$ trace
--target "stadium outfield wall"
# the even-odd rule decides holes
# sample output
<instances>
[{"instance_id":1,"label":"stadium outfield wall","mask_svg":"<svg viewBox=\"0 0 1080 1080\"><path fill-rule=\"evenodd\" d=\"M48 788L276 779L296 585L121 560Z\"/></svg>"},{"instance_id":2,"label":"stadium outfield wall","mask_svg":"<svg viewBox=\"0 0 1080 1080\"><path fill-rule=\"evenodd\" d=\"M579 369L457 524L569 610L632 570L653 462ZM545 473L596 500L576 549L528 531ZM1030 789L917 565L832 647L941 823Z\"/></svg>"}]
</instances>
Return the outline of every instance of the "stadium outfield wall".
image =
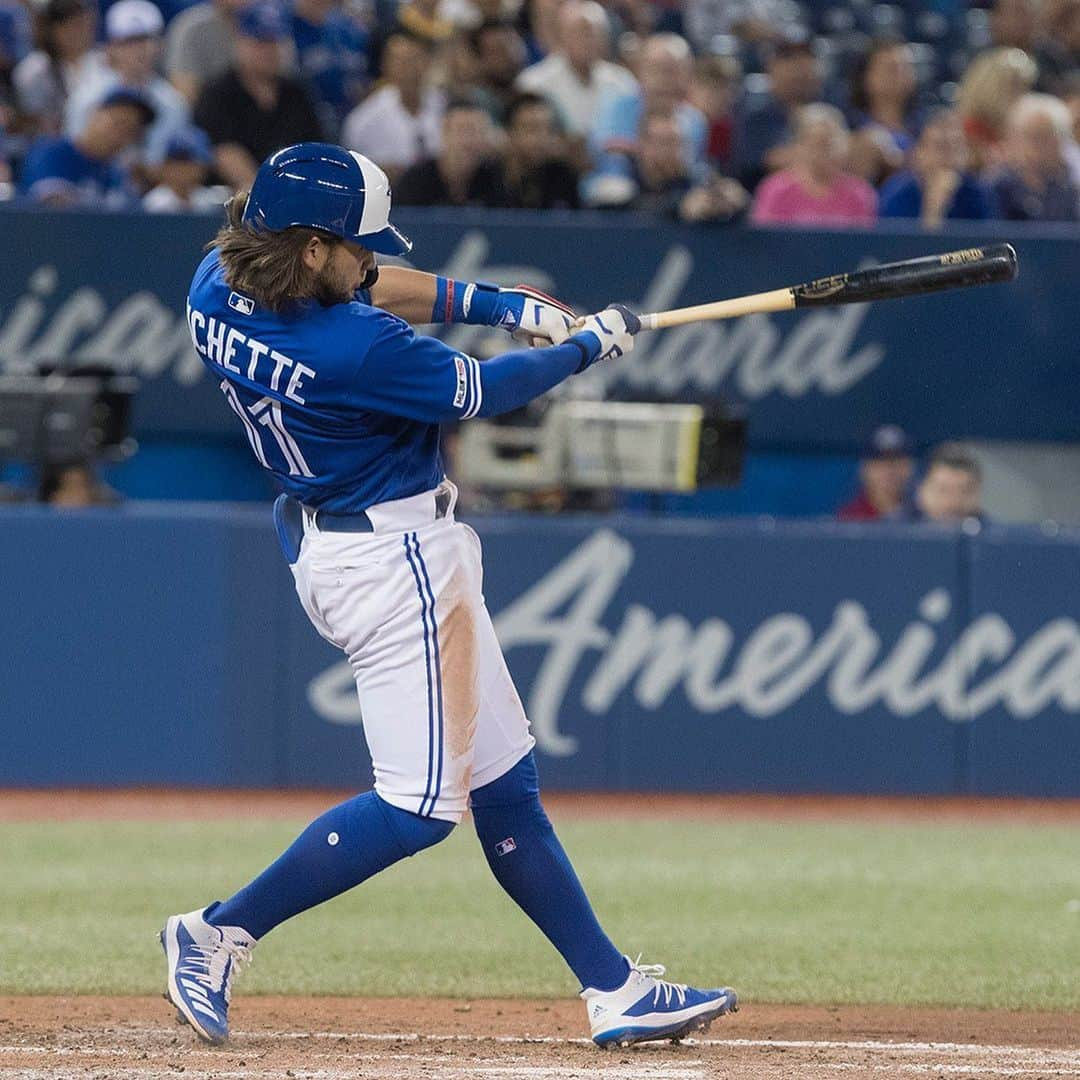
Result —
<instances>
[{"instance_id":1,"label":"stadium outfield wall","mask_svg":"<svg viewBox=\"0 0 1080 1080\"><path fill-rule=\"evenodd\" d=\"M1080 532L994 527L972 532L922 526L518 517L475 518L485 546L487 602L532 721L546 783L562 789L1003 794L1080 797L1080 587ZM0 707L0 785L112 785L369 786L370 772L349 665L305 622L265 509L149 503L87 512L13 506L0 512L4 604L0 648L8 663Z\"/></svg>"},{"instance_id":2,"label":"stadium outfield wall","mask_svg":"<svg viewBox=\"0 0 1080 1080\"><path fill-rule=\"evenodd\" d=\"M930 236L897 222L870 232L685 226L639 215L405 209L394 217L416 242L414 263L420 268L507 284L527 281L562 297L584 312L620 299L645 312L774 288L865 265L1007 239L1018 247L1021 271L1013 284L869 305L755 316L643 335L630 358L582 375L610 395L633 398L680 397L728 399L747 406L754 449L852 453L873 426L885 420L903 424L921 445L952 438L1080 442L1080 383L1072 369L1079 329L1074 293L1080 241L1075 229L1004 224L956 225ZM0 267L0 369L44 361L106 362L139 375L143 382L136 418L138 436L146 438L238 437L238 430L190 344L185 318L185 297L192 270L218 223L216 216L130 215L0 209L6 256ZM487 328L453 327L444 334L457 347L482 356L506 346L505 335Z\"/></svg>"}]
</instances>

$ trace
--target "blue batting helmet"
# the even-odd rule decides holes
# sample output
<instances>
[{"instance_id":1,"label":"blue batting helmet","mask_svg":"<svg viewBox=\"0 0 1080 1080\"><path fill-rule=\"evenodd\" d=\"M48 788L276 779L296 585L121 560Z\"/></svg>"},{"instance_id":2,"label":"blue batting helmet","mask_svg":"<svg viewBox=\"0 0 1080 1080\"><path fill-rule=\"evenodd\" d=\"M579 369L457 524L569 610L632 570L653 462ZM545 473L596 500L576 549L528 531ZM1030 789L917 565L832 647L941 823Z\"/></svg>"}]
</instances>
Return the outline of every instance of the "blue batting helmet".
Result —
<instances>
[{"instance_id":1,"label":"blue batting helmet","mask_svg":"<svg viewBox=\"0 0 1080 1080\"><path fill-rule=\"evenodd\" d=\"M332 144L307 142L287 147L274 153L260 166L243 212L243 222L261 230L280 231L295 226L317 228L381 254L398 255L411 251L412 243L389 222L391 199L388 177L376 164L360 154Z\"/></svg>"}]
</instances>

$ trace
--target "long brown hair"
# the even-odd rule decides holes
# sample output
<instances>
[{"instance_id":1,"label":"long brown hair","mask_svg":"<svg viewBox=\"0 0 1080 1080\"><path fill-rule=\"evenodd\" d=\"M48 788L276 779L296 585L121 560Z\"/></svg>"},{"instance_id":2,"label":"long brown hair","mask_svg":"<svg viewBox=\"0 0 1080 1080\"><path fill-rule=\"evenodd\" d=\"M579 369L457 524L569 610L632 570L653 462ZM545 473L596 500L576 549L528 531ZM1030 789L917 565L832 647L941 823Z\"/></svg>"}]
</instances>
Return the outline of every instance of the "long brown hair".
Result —
<instances>
[{"instance_id":1,"label":"long brown hair","mask_svg":"<svg viewBox=\"0 0 1080 1080\"><path fill-rule=\"evenodd\" d=\"M298 300L316 295L316 275L303 263L302 254L313 235L330 244L338 242L332 234L308 227L292 227L279 232L259 231L242 222L242 216L248 195L248 191L238 191L226 204L226 222L206 248L218 248L226 282L230 288L249 296L262 306L279 313L286 310Z\"/></svg>"}]
</instances>

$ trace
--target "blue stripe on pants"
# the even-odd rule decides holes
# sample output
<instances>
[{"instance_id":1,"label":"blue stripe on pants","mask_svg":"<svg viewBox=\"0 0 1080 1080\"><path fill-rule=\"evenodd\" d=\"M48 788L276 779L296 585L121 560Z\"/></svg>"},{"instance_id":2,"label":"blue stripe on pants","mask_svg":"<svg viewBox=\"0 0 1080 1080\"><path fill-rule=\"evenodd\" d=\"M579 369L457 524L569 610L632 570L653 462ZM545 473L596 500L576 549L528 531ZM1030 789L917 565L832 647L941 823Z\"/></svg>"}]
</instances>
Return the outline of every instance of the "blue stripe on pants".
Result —
<instances>
[{"instance_id":1,"label":"blue stripe on pants","mask_svg":"<svg viewBox=\"0 0 1080 1080\"><path fill-rule=\"evenodd\" d=\"M436 694L438 725L437 731L438 747L435 787L429 812L434 808L435 801L440 793L443 767L444 741L443 693L442 686L439 638L434 598L427 569L416 534L412 533L412 537L416 556L419 562L430 603L430 613L435 662Z\"/></svg>"},{"instance_id":2,"label":"blue stripe on pants","mask_svg":"<svg viewBox=\"0 0 1080 1080\"><path fill-rule=\"evenodd\" d=\"M412 571L421 605L421 618L423 630L425 658L427 674L428 708L428 766L425 793L421 800L418 813L423 817L428 799L434 803L431 793L434 761L434 711L431 655L427 614L427 600L424 593L420 576L409 545L409 537L407 533L403 538L407 560Z\"/></svg>"}]
</instances>

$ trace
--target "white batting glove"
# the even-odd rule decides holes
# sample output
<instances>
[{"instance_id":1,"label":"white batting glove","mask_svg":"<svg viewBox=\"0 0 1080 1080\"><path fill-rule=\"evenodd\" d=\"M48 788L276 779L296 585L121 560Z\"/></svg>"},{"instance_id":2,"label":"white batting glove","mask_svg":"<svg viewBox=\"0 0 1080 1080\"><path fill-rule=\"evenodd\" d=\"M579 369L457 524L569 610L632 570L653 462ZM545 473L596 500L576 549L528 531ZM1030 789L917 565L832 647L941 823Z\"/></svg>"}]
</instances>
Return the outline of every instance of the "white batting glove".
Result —
<instances>
[{"instance_id":1,"label":"white batting glove","mask_svg":"<svg viewBox=\"0 0 1080 1080\"><path fill-rule=\"evenodd\" d=\"M632 351L634 343L633 337L641 328L641 322L637 315L621 304L614 304L597 313L580 318L573 324L573 338L579 339L590 355L590 359L582 367L586 367L599 360L614 359Z\"/></svg>"},{"instance_id":2,"label":"white batting glove","mask_svg":"<svg viewBox=\"0 0 1080 1080\"><path fill-rule=\"evenodd\" d=\"M508 306L516 317L516 325L509 327L515 340L522 341L536 347L561 344L569 335L576 316L573 310L551 297L528 286L521 285L511 289L499 289Z\"/></svg>"}]
</instances>

